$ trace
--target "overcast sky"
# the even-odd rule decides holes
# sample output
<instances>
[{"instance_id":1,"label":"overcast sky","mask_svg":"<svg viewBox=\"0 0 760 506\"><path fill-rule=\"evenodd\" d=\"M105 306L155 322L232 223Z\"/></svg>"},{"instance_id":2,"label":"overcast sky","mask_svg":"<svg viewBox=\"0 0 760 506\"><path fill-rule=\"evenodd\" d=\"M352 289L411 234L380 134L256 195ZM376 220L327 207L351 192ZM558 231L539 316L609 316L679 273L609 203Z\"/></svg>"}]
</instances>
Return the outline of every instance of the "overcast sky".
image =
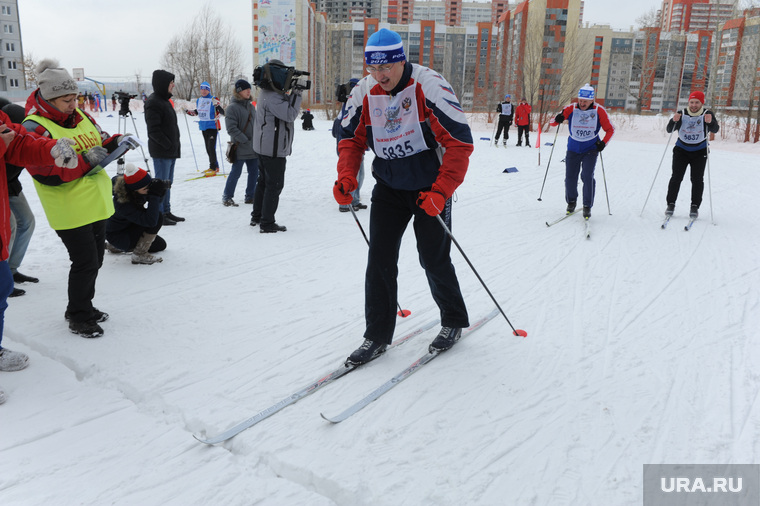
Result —
<instances>
[{"instance_id":1,"label":"overcast sky","mask_svg":"<svg viewBox=\"0 0 760 506\"><path fill-rule=\"evenodd\" d=\"M57 58L63 68L83 67L87 76L92 78L113 77L132 78L138 71L148 80L154 69L160 68L160 60L169 40L183 31L183 27L189 25L208 0L129 0L125 2L103 2L99 0L69 0L65 3L54 0L26 0L18 3L25 54L32 54L37 61L46 58ZM628 30L639 16L654 7L659 8L662 0L643 0L624 2L613 0L585 0L584 20L592 23L609 24L615 29ZM248 0L213 0L212 7L237 36L239 44L244 48L244 75L252 74L251 28L252 24L252 2Z\"/></svg>"}]
</instances>

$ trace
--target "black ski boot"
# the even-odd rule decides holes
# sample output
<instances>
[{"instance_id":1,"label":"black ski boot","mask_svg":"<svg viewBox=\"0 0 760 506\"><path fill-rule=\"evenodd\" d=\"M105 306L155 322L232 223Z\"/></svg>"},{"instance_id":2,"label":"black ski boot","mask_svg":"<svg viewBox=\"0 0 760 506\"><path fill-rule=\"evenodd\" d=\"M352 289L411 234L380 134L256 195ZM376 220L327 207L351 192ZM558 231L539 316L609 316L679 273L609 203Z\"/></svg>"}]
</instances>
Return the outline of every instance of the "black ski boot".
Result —
<instances>
[{"instance_id":1,"label":"black ski boot","mask_svg":"<svg viewBox=\"0 0 760 506\"><path fill-rule=\"evenodd\" d=\"M665 216L668 217L672 217L674 213L675 204L668 204L665 212Z\"/></svg>"},{"instance_id":2,"label":"black ski boot","mask_svg":"<svg viewBox=\"0 0 760 506\"><path fill-rule=\"evenodd\" d=\"M385 352L387 348L387 345L378 343L369 339L365 339L362 345L351 354L347 360L347 364L359 365L364 364L376 358Z\"/></svg>"},{"instance_id":3,"label":"black ski boot","mask_svg":"<svg viewBox=\"0 0 760 506\"><path fill-rule=\"evenodd\" d=\"M576 208L576 201L570 201L572 202L568 202L567 208L566 210L567 214L570 214L574 212Z\"/></svg>"},{"instance_id":4,"label":"black ski boot","mask_svg":"<svg viewBox=\"0 0 760 506\"><path fill-rule=\"evenodd\" d=\"M94 338L101 337L105 333L94 319L84 322L69 321L69 328L72 333L80 335L85 338Z\"/></svg>"},{"instance_id":5,"label":"black ski boot","mask_svg":"<svg viewBox=\"0 0 760 506\"><path fill-rule=\"evenodd\" d=\"M260 233L269 233L284 232L288 229L284 226L282 226L275 223L274 223L270 225L259 225L260 229Z\"/></svg>"},{"instance_id":6,"label":"black ski boot","mask_svg":"<svg viewBox=\"0 0 760 506\"><path fill-rule=\"evenodd\" d=\"M583 208L583 216L586 220L587 219L591 217L591 207L585 206Z\"/></svg>"},{"instance_id":7,"label":"black ski boot","mask_svg":"<svg viewBox=\"0 0 760 506\"><path fill-rule=\"evenodd\" d=\"M689 218L693 220L698 218L698 207L695 205L691 205L689 216Z\"/></svg>"},{"instance_id":8,"label":"black ski boot","mask_svg":"<svg viewBox=\"0 0 760 506\"><path fill-rule=\"evenodd\" d=\"M460 338L463 330L460 328L443 327L429 347L429 352L438 351L445 351L452 347Z\"/></svg>"}]
</instances>

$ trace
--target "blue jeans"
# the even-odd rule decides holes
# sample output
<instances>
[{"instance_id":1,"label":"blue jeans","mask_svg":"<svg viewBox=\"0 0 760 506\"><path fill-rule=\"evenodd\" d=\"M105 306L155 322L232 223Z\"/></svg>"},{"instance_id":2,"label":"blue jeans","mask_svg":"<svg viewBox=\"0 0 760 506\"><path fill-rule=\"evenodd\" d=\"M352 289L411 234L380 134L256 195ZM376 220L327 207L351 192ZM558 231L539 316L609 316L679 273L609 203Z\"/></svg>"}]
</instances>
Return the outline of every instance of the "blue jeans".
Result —
<instances>
[{"instance_id":1,"label":"blue jeans","mask_svg":"<svg viewBox=\"0 0 760 506\"><path fill-rule=\"evenodd\" d=\"M0 264L0 346L2 341L4 326L4 313L8 306L7 299L14 287L13 278L7 261L2 261Z\"/></svg>"},{"instance_id":2,"label":"blue jeans","mask_svg":"<svg viewBox=\"0 0 760 506\"><path fill-rule=\"evenodd\" d=\"M23 193L21 191L18 196L10 196L9 200L11 212L11 237L9 245L9 253L8 264L12 273L16 273L18 268L23 260L35 228L35 218Z\"/></svg>"},{"instance_id":3,"label":"blue jeans","mask_svg":"<svg viewBox=\"0 0 760 506\"><path fill-rule=\"evenodd\" d=\"M579 173L583 184L583 207L592 207L594 202L595 190L595 183L594 174L598 153L597 149L593 148L583 153L578 153L570 151L566 151L566 166L565 189L566 202L573 202L577 201L578 195L578 181Z\"/></svg>"},{"instance_id":4,"label":"blue jeans","mask_svg":"<svg viewBox=\"0 0 760 506\"><path fill-rule=\"evenodd\" d=\"M251 158L253 159L236 160L232 165L223 193L223 199L233 199L236 186L242 172L242 168L245 163L248 175L247 184L245 192L245 200L248 201L252 200L254 195L259 171L258 166L258 158Z\"/></svg>"},{"instance_id":5,"label":"blue jeans","mask_svg":"<svg viewBox=\"0 0 760 506\"><path fill-rule=\"evenodd\" d=\"M173 183L174 177L174 170L176 159L157 158L153 158L155 177L159 179L166 180ZM170 196L171 190L168 188L159 209L160 213L167 213L171 212Z\"/></svg>"},{"instance_id":6,"label":"blue jeans","mask_svg":"<svg viewBox=\"0 0 760 506\"><path fill-rule=\"evenodd\" d=\"M351 206L356 205L361 202L360 195L360 191L363 183L364 177L364 160L363 158L360 167L360 169L357 175L357 189L351 193L353 200ZM348 208L348 205L339 205L340 208Z\"/></svg>"}]
</instances>

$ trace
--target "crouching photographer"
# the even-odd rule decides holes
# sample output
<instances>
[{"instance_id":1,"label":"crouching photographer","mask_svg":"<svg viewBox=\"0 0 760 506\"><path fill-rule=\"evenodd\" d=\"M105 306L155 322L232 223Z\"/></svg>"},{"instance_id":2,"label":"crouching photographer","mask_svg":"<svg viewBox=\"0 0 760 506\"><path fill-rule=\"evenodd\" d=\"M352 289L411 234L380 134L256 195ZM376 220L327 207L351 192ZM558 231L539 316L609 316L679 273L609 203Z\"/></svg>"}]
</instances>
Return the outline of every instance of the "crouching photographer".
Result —
<instances>
[{"instance_id":1,"label":"crouching photographer","mask_svg":"<svg viewBox=\"0 0 760 506\"><path fill-rule=\"evenodd\" d=\"M106 229L107 248L114 253L131 252L131 260L133 264L152 264L163 260L151 254L166 249L166 241L157 234L162 226L163 222L160 206L163 196L172 183L158 179L152 179L146 171L128 162L123 175L118 175L113 178L113 198L115 213L107 220Z\"/></svg>"},{"instance_id":2,"label":"crouching photographer","mask_svg":"<svg viewBox=\"0 0 760 506\"><path fill-rule=\"evenodd\" d=\"M259 89L253 135L253 149L259 156L259 174L253 201L251 226L260 225L260 233L286 232L286 227L276 223L275 216L284 183L284 175L286 164L286 157L291 154L294 131L294 123L299 115L302 98L302 91L310 88L311 82L303 78L310 73L285 66L280 60L272 60L254 70L254 83Z\"/></svg>"}]
</instances>

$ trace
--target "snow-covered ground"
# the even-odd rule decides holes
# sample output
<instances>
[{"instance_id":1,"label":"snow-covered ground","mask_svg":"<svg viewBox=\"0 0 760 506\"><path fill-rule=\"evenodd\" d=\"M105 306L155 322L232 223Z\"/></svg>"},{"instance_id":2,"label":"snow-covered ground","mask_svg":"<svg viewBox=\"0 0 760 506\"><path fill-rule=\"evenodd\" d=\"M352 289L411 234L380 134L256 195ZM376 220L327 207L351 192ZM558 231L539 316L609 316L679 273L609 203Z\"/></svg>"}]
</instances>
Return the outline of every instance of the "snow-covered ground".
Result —
<instances>
[{"instance_id":1,"label":"snow-covered ground","mask_svg":"<svg viewBox=\"0 0 760 506\"><path fill-rule=\"evenodd\" d=\"M640 505L643 463L757 463L760 459L760 237L754 211L760 147L717 138L710 159L711 202L707 189L699 221L684 233L690 185L686 180L670 228L660 229L670 162L664 118L619 118L621 128L603 157L611 214L599 165L591 240L584 240L582 219L577 215L549 229L544 223L564 214L563 163L566 127L559 132L541 202L538 198L552 148L531 149L514 147L516 132L512 129L509 149L490 147L492 125L473 118L475 148L467 178L456 194L452 232L515 326L527 330L528 338L515 338L501 316L346 422L331 426L319 414L336 414L423 354L436 331L432 330L221 445L207 448L191 435L213 435L267 407L336 367L361 342L366 245L351 215L339 213L332 196L336 157L329 121L317 119L315 132L298 130L276 219L288 232L263 235L249 225L250 206L242 204L244 177L238 184L236 209L221 206L224 177L185 181L197 175L184 118L179 118L184 143L172 192L173 210L188 221L161 231L169 245L162 264L133 266L127 256L107 254L97 284L96 306L110 313L102 339L87 340L69 333L64 318L68 264L67 251L46 222L28 174L21 179L39 222L21 271L41 278L23 297L10 299L3 345L30 354L31 364L25 371L0 374L9 401L0 408L0 502L4 505L474 505ZM401 249L399 303L413 315L397 322L399 336L437 317L410 229ZM473 321L495 306L456 248L451 252ZM201 135L190 121L198 166L205 166ZM664 160L645 211L639 216L663 154ZM117 119L101 112L99 123L115 132ZM141 112L134 115L140 136L146 138ZM373 181L368 177L362 193L367 204ZM366 228L369 211L357 213ZM141 164L139 152L128 159ZM540 140L553 141L554 130Z\"/></svg>"}]
</instances>

